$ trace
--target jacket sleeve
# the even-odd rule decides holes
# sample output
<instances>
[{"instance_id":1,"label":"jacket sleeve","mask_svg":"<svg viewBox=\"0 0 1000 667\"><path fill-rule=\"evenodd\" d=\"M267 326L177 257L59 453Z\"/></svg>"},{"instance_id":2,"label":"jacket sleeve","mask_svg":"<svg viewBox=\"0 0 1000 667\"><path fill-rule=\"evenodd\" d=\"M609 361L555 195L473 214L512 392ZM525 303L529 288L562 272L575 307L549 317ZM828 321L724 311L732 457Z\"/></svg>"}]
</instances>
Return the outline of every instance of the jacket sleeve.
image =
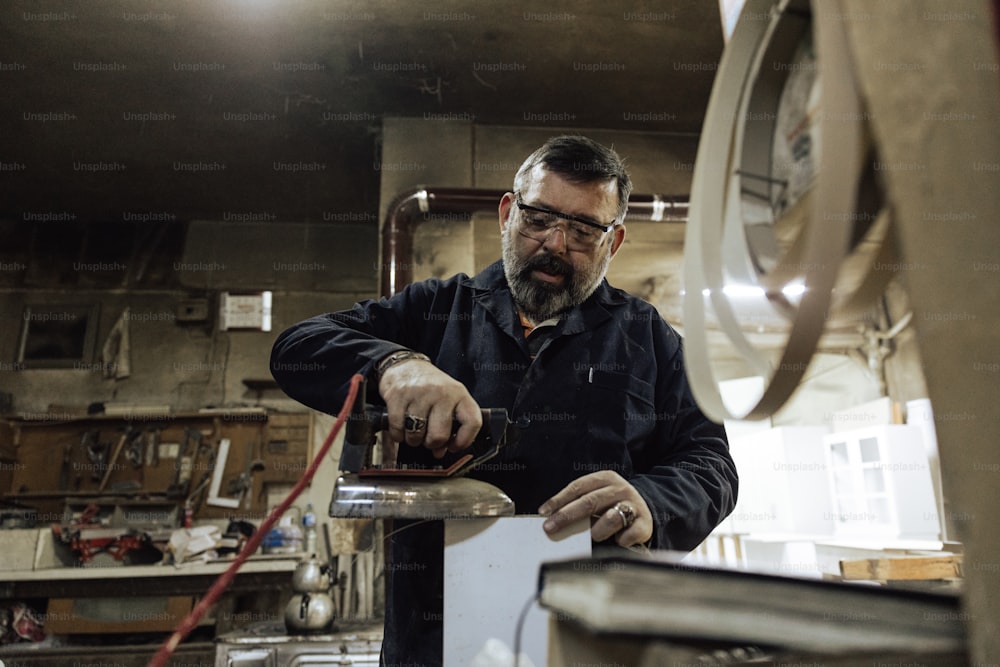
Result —
<instances>
[{"instance_id":1,"label":"jacket sleeve","mask_svg":"<svg viewBox=\"0 0 1000 667\"><path fill-rule=\"evenodd\" d=\"M368 375L379 360L398 350L415 348L417 338L406 314L419 313L433 291L434 284L417 283L409 286L394 298L359 302L352 309L317 316L294 325L279 335L272 348L270 366L272 375L287 395L309 407L330 414L337 414L346 398L351 377L357 373ZM377 388L369 386L369 398L377 397Z\"/></svg>"},{"instance_id":2,"label":"jacket sleeve","mask_svg":"<svg viewBox=\"0 0 1000 667\"><path fill-rule=\"evenodd\" d=\"M657 549L692 550L735 508L738 489L737 471L730 455L724 427L709 420L697 406L687 382L680 344L666 363L659 362L657 377L656 429L645 449L642 464L636 467L639 472L630 481L643 497L653 514L654 534L650 546Z\"/></svg>"}]
</instances>

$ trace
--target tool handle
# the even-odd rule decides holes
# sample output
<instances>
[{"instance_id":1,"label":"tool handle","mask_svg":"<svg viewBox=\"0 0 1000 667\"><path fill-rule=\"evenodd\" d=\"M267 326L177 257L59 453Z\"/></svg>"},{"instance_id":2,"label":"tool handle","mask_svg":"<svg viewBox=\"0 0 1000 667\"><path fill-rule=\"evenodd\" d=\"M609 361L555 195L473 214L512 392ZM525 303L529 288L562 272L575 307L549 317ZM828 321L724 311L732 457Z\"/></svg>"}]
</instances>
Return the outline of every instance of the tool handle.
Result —
<instances>
[{"instance_id":1,"label":"tool handle","mask_svg":"<svg viewBox=\"0 0 1000 667\"><path fill-rule=\"evenodd\" d=\"M363 431L370 439L367 446L358 441L352 441L345 437L345 448L341 460L341 471L357 473L364 477L395 476L434 476L439 477L460 476L497 455L502 447L510 440L516 439L516 434L511 432L507 409L501 408L481 408L482 418L482 426L470 446L459 453L464 455L447 468L426 469L373 466L371 460L371 451L374 444L375 432L388 428L388 415L386 410L369 410L366 414L365 425ZM461 422L454 420L452 427L453 436L461 426ZM345 456L348 451L348 447L352 448L351 453Z\"/></svg>"},{"instance_id":2,"label":"tool handle","mask_svg":"<svg viewBox=\"0 0 1000 667\"><path fill-rule=\"evenodd\" d=\"M112 455L108 461L106 470L97 490L99 493L104 491L112 473L117 460L121 453L129 437L129 433L123 433L116 446Z\"/></svg>"}]
</instances>

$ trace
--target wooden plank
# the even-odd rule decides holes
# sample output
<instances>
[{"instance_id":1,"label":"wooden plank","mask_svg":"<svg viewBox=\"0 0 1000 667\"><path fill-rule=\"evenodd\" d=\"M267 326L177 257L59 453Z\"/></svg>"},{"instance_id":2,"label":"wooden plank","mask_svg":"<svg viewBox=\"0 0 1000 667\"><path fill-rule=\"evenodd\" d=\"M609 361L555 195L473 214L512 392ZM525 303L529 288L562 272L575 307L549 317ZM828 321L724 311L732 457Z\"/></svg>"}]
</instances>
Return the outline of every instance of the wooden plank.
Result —
<instances>
[{"instance_id":1,"label":"wooden plank","mask_svg":"<svg viewBox=\"0 0 1000 667\"><path fill-rule=\"evenodd\" d=\"M962 555L954 555L901 557L891 558L876 558L840 561L841 576L849 580L922 580L962 578Z\"/></svg>"}]
</instances>

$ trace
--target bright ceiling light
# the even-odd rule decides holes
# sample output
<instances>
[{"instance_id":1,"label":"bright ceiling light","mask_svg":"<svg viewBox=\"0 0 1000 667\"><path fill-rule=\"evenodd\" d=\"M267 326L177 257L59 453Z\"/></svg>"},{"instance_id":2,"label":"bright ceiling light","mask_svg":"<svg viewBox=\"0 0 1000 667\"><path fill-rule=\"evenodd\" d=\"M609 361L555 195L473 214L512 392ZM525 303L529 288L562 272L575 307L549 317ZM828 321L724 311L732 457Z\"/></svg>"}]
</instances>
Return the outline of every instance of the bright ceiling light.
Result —
<instances>
[{"instance_id":1,"label":"bright ceiling light","mask_svg":"<svg viewBox=\"0 0 1000 667\"><path fill-rule=\"evenodd\" d=\"M764 297L766 293L763 287L757 286L733 283L723 286L723 292L726 296L734 298L757 298ZM797 297L802 295L805 291L805 285L800 282L793 282L785 286L781 291L787 297ZM704 288L702 291L704 297L710 296L711 292L708 288ZM681 296L685 293L682 289Z\"/></svg>"},{"instance_id":2,"label":"bright ceiling light","mask_svg":"<svg viewBox=\"0 0 1000 667\"><path fill-rule=\"evenodd\" d=\"M738 298L754 298L763 297L765 293L762 287L740 284L730 284L723 287L723 292L726 296Z\"/></svg>"},{"instance_id":3,"label":"bright ceiling light","mask_svg":"<svg viewBox=\"0 0 1000 667\"><path fill-rule=\"evenodd\" d=\"M791 283L785 286L782 290L783 294L788 297L794 297L801 296L805 291L805 285L799 281L795 283Z\"/></svg>"}]
</instances>

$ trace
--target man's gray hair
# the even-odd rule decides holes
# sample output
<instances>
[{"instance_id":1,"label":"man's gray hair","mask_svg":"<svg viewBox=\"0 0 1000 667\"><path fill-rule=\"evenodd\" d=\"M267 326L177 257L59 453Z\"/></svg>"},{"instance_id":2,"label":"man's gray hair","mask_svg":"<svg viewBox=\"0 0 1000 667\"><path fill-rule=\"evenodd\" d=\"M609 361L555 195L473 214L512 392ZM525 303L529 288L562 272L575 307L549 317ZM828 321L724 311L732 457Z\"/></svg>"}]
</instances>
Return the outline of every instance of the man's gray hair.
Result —
<instances>
[{"instance_id":1,"label":"man's gray hair","mask_svg":"<svg viewBox=\"0 0 1000 667\"><path fill-rule=\"evenodd\" d=\"M632 187L624 162L616 152L586 137L577 135L564 135L551 138L539 148L527 157L517 172L514 179L514 192L524 192L530 173L538 164L543 164L547 170L558 174L574 183L589 183L614 179L617 185L618 199L618 208L615 222L620 223L624 220Z\"/></svg>"}]
</instances>

